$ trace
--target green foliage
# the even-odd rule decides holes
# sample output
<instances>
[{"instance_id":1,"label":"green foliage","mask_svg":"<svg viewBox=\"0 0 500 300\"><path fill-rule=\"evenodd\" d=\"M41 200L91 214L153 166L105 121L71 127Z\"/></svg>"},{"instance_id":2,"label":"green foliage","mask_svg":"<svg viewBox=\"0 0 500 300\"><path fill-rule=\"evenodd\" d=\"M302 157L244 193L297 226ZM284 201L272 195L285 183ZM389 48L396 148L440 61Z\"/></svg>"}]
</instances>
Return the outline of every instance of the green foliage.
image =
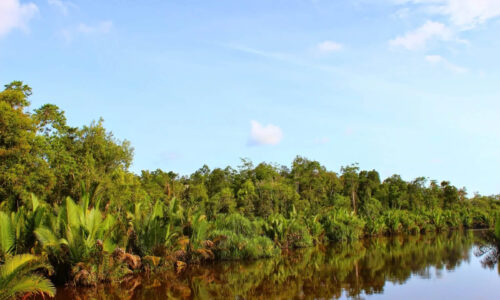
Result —
<instances>
[{"instance_id":1,"label":"green foliage","mask_svg":"<svg viewBox=\"0 0 500 300\"><path fill-rule=\"evenodd\" d=\"M365 232L369 235L374 236L378 235L382 235L388 232L389 232L387 224L386 225L386 220L385 216L381 216L372 219L368 219L365 228Z\"/></svg>"},{"instance_id":2,"label":"green foliage","mask_svg":"<svg viewBox=\"0 0 500 300\"><path fill-rule=\"evenodd\" d=\"M245 259L254 259L275 256L278 252L274 244L269 238L261 236L259 226L262 222L252 222L238 213L227 215L218 215L215 224L215 229L210 234L209 238L216 241L215 254L216 258L224 260Z\"/></svg>"},{"instance_id":3,"label":"green foliage","mask_svg":"<svg viewBox=\"0 0 500 300\"><path fill-rule=\"evenodd\" d=\"M486 211L478 209L479 208L474 208L471 210L472 220L472 228L491 228L494 223L494 219L492 215Z\"/></svg>"},{"instance_id":4,"label":"green foliage","mask_svg":"<svg viewBox=\"0 0 500 300\"><path fill-rule=\"evenodd\" d=\"M37 129L34 121L25 109L29 104L28 98L31 94L31 89L26 85L19 81L15 81L10 84L6 85L4 91L0 92L0 201L7 201L8 205L11 209L20 207L24 200L29 200L29 192L33 192L41 194L54 186L53 178L48 169L48 162L45 160L40 138L36 136Z\"/></svg>"},{"instance_id":5,"label":"green foliage","mask_svg":"<svg viewBox=\"0 0 500 300\"><path fill-rule=\"evenodd\" d=\"M268 237L259 236L247 237L242 234L238 234L228 230L214 230L211 235L214 239L220 239L217 245L215 252L216 258L223 260L248 259L255 259L276 256L279 252L273 243Z\"/></svg>"},{"instance_id":6,"label":"green foliage","mask_svg":"<svg viewBox=\"0 0 500 300\"><path fill-rule=\"evenodd\" d=\"M308 247L313 245L313 239L306 225L294 212L289 219L286 218L280 214L271 215L263 225L263 228L266 235L282 248L290 249ZM320 233L316 225L313 225L317 239Z\"/></svg>"},{"instance_id":7,"label":"green foliage","mask_svg":"<svg viewBox=\"0 0 500 300\"><path fill-rule=\"evenodd\" d=\"M320 222L320 215L316 215L316 216L305 218L305 224L308 229L313 243L316 244L323 242L323 240L324 232L323 227Z\"/></svg>"},{"instance_id":8,"label":"green foliage","mask_svg":"<svg viewBox=\"0 0 500 300\"><path fill-rule=\"evenodd\" d=\"M422 224L422 220L418 218L416 214L409 213L408 211L402 210L388 210L384 215L386 227L390 233L394 234L401 233L413 234L418 233L421 231Z\"/></svg>"},{"instance_id":9,"label":"green foliage","mask_svg":"<svg viewBox=\"0 0 500 300\"><path fill-rule=\"evenodd\" d=\"M225 187L220 191L213 196L211 200L213 202L216 204L215 212L218 213L229 213L234 212L236 205L233 192L231 188Z\"/></svg>"},{"instance_id":10,"label":"green foliage","mask_svg":"<svg viewBox=\"0 0 500 300\"><path fill-rule=\"evenodd\" d=\"M356 240L362 237L364 228L365 222L358 217L352 213L342 209L331 211L324 215L321 220L327 239L332 242L343 241L349 241Z\"/></svg>"},{"instance_id":11,"label":"green foliage","mask_svg":"<svg viewBox=\"0 0 500 300\"><path fill-rule=\"evenodd\" d=\"M129 142L118 140L104 128L102 119L81 127L69 127L63 111L52 103L29 112L31 88L18 80L7 85L0 95L0 260L6 260L19 253L39 253L48 256L58 278L64 283L79 274L89 273L82 282L92 282L127 273L124 261L109 256L119 247L125 257L160 257L192 263L214 259L251 259L274 256L282 249L302 248L325 242L353 241L366 235L407 234L465 228L492 228L495 224L495 218L500 212L500 196L475 196L468 198L464 189L459 189L447 182L427 181L423 176L408 182L396 174L382 181L377 171L360 170L357 164L342 167L339 174L328 170L318 162L297 156L290 167L266 163L255 165L245 158L237 170L230 167L211 169L206 165L187 177L161 170L143 171L138 175L129 171L133 152Z\"/></svg>"},{"instance_id":12,"label":"green foliage","mask_svg":"<svg viewBox=\"0 0 500 300\"><path fill-rule=\"evenodd\" d=\"M46 204L35 196L31 194L31 208L24 206L20 208L15 212L6 213L0 211L0 257L26 252L30 250L34 247L36 239L34 233L35 230L41 226L46 221L48 209Z\"/></svg>"},{"instance_id":13,"label":"green foliage","mask_svg":"<svg viewBox=\"0 0 500 300\"><path fill-rule=\"evenodd\" d=\"M15 248L15 233L13 224L9 215L3 212L0 212L0 255L5 256L11 254Z\"/></svg>"},{"instance_id":14,"label":"green foliage","mask_svg":"<svg viewBox=\"0 0 500 300\"><path fill-rule=\"evenodd\" d=\"M173 247L176 239L180 234L175 226L180 224L183 217L183 212L177 199L173 198L166 207L162 201L157 200L154 205L147 207L150 202L146 201L135 203L133 211L127 212L128 226L128 244L127 248L140 255L158 255L165 254L166 250Z\"/></svg>"},{"instance_id":15,"label":"green foliage","mask_svg":"<svg viewBox=\"0 0 500 300\"><path fill-rule=\"evenodd\" d=\"M259 229L249 220L241 215L242 214L234 213L233 214L225 215L222 214L218 216L215 222L215 228L218 230L228 230L236 234L240 234L244 236L255 236Z\"/></svg>"},{"instance_id":16,"label":"green foliage","mask_svg":"<svg viewBox=\"0 0 500 300\"><path fill-rule=\"evenodd\" d=\"M65 201L65 205L60 210L57 216L51 215L48 227L42 226L35 230L35 234L43 247L48 253L57 256L63 253L67 253L69 261L73 263L84 262L89 260L97 243L102 244L105 251L112 252L116 247L113 242L113 228L116 222L115 218L111 215L103 216L98 207L89 208L88 198L83 198L78 206L72 199L68 197ZM62 247L67 250L69 251L63 251Z\"/></svg>"},{"instance_id":17,"label":"green foliage","mask_svg":"<svg viewBox=\"0 0 500 300\"><path fill-rule=\"evenodd\" d=\"M497 241L500 241L500 218L497 216L495 223L494 232L495 238L496 236Z\"/></svg>"},{"instance_id":18,"label":"green foliage","mask_svg":"<svg viewBox=\"0 0 500 300\"><path fill-rule=\"evenodd\" d=\"M37 295L46 295L52 298L55 294L55 289L52 283L43 276L36 273L37 270L44 269L48 271L52 270L51 266L43 262L41 258L30 254L23 254L10 257L0 267L0 300L6 300L21 296Z\"/></svg>"},{"instance_id":19,"label":"green foliage","mask_svg":"<svg viewBox=\"0 0 500 300\"><path fill-rule=\"evenodd\" d=\"M238 190L237 194L237 198L236 202L237 208L240 212L246 215L251 215L255 208L254 203L256 203L257 196L255 186L252 181L248 179L243 183L242 187Z\"/></svg>"}]
</instances>

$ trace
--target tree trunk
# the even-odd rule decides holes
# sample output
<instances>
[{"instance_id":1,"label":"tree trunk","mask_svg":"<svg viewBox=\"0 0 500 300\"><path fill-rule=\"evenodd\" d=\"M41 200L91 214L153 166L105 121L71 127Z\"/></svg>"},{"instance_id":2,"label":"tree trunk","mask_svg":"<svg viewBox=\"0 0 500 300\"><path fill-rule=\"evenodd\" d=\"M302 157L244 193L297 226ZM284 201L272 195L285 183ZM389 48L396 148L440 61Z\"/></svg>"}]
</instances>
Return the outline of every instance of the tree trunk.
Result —
<instances>
[{"instance_id":1,"label":"tree trunk","mask_svg":"<svg viewBox=\"0 0 500 300\"><path fill-rule=\"evenodd\" d=\"M357 214L356 202L355 195L355 191L356 190L352 189L352 202L354 213Z\"/></svg>"}]
</instances>

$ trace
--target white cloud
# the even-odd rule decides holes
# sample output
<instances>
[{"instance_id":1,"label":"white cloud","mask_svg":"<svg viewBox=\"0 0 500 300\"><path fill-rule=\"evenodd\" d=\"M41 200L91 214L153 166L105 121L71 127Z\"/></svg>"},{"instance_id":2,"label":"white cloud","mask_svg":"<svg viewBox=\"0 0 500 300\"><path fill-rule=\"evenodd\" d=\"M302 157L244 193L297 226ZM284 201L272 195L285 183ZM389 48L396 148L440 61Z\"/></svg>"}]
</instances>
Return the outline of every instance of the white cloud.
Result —
<instances>
[{"instance_id":1,"label":"white cloud","mask_svg":"<svg viewBox=\"0 0 500 300\"><path fill-rule=\"evenodd\" d=\"M279 144L283 137L282 129L275 125L269 124L264 126L257 121L251 120L251 129L249 145L275 145Z\"/></svg>"},{"instance_id":2,"label":"white cloud","mask_svg":"<svg viewBox=\"0 0 500 300\"><path fill-rule=\"evenodd\" d=\"M394 39L389 42L391 46L397 47L401 47L405 48L409 50L417 50L425 48L426 44L431 40L435 39L440 40L450 40L453 35L451 30L445 25L441 23L432 21L427 21L425 24L413 31L409 32L402 36L398 37Z\"/></svg>"},{"instance_id":3,"label":"white cloud","mask_svg":"<svg viewBox=\"0 0 500 300\"><path fill-rule=\"evenodd\" d=\"M343 45L339 43L331 41L325 41L320 43L316 46L316 50L319 52L324 54L334 52L339 51L343 49Z\"/></svg>"},{"instance_id":4,"label":"white cloud","mask_svg":"<svg viewBox=\"0 0 500 300\"><path fill-rule=\"evenodd\" d=\"M27 25L29 21L38 11L38 7L34 3L30 3L22 4L17 0L0 0L0 37L5 35L13 29L19 28L20 29L27 30Z\"/></svg>"},{"instance_id":5,"label":"white cloud","mask_svg":"<svg viewBox=\"0 0 500 300\"><path fill-rule=\"evenodd\" d=\"M52 6L57 8L63 15L67 15L69 11L70 7L75 7L77 6L73 3L68 1L58 0L48 0L48 4Z\"/></svg>"},{"instance_id":6,"label":"white cloud","mask_svg":"<svg viewBox=\"0 0 500 300\"><path fill-rule=\"evenodd\" d=\"M410 3L420 5L424 7L426 11L432 14L438 14L448 17L450 23L462 29L470 29L489 20L500 16L500 0L397 0L396 3Z\"/></svg>"},{"instance_id":7,"label":"white cloud","mask_svg":"<svg viewBox=\"0 0 500 300\"><path fill-rule=\"evenodd\" d=\"M449 40L454 37L454 41L465 42L457 38L460 32L472 29L494 18L500 17L500 0L389 0L394 3L403 6L400 10L416 11L429 16L437 16L442 20L441 23L429 21L423 26L414 31L390 41L390 44L394 46L401 46L410 50L414 50L424 48L427 42L432 39Z\"/></svg>"},{"instance_id":8,"label":"white cloud","mask_svg":"<svg viewBox=\"0 0 500 300\"><path fill-rule=\"evenodd\" d=\"M77 29L78 32L86 34L100 34L109 33L112 28L113 25L111 21L103 21L95 25L87 25L89 24L80 23Z\"/></svg>"},{"instance_id":9,"label":"white cloud","mask_svg":"<svg viewBox=\"0 0 500 300\"><path fill-rule=\"evenodd\" d=\"M430 63L436 65L442 65L446 68L456 73L464 73L468 70L464 68L456 65L450 62L445 58L439 55L428 55L424 58Z\"/></svg>"},{"instance_id":10,"label":"white cloud","mask_svg":"<svg viewBox=\"0 0 500 300\"><path fill-rule=\"evenodd\" d=\"M492 18L500 16L500 1L496 0L448 0L442 7L441 12L444 14L449 16L451 21L456 25L468 28L481 24Z\"/></svg>"}]
</instances>

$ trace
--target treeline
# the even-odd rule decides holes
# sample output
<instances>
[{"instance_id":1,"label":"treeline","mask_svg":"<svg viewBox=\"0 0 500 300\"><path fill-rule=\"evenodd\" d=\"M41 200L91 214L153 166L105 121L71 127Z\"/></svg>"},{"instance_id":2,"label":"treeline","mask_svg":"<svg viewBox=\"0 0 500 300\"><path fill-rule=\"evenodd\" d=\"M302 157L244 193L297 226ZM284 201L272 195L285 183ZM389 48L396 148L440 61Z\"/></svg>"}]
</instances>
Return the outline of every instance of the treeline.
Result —
<instances>
[{"instance_id":1,"label":"treeline","mask_svg":"<svg viewBox=\"0 0 500 300\"><path fill-rule=\"evenodd\" d=\"M440 183L421 177L408 182L396 174L382 181L377 171L360 170L356 164L342 167L339 173L328 170L318 162L297 156L290 167L264 163L256 165L243 158L241 166L211 169L206 165L187 177L161 170L144 171L139 175L128 171L134 153L129 142L116 140L103 126L102 120L80 128L68 125L63 111L50 103L30 112L28 99L32 92L30 87L15 80L0 93L0 256L0 261L7 261L15 255L28 252L46 256L55 270L51 278L58 283L72 281L77 284L91 284L125 275L131 271L174 265L180 271L189 263L218 259L250 259L279 255L279 248L295 248L311 246L319 243L356 239L368 235L441 231L453 228L491 228L500 206L500 196L468 196L465 189L460 189L445 181Z\"/></svg>"}]
</instances>

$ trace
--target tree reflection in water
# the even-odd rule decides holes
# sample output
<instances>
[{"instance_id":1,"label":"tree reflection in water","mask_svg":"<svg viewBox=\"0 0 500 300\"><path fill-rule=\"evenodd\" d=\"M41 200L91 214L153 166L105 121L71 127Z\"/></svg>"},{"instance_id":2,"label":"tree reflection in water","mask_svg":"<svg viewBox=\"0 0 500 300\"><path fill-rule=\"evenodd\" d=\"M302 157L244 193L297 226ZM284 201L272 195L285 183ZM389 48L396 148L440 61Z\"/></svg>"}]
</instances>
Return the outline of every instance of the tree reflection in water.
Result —
<instances>
[{"instance_id":1,"label":"tree reflection in water","mask_svg":"<svg viewBox=\"0 0 500 300\"><path fill-rule=\"evenodd\" d=\"M92 289L73 289L67 288L58 290L57 298L92 299L161 299L170 298L189 299L193 298L206 299L285 299L340 298L343 294L353 298L358 298L364 294L383 293L386 282L403 284L413 275L427 280L446 270L453 270L470 259L469 254L472 247L477 246L476 255L486 255L483 261L485 266L493 268L496 263L498 248L490 247L483 233L470 231L435 235L401 236L390 238L378 238L352 243L337 244L331 247L319 247L286 253L281 258L242 263L238 262L230 262L190 267L182 275L177 275L173 272L167 272L146 277L136 276L121 284L100 286ZM494 263L491 257L495 257Z\"/></svg>"},{"instance_id":2,"label":"tree reflection in water","mask_svg":"<svg viewBox=\"0 0 500 300\"><path fill-rule=\"evenodd\" d=\"M500 265L498 263L500 256L500 241L497 240L491 232L486 232L481 235L478 244L477 249L475 249L474 254L477 257L482 257L481 263L484 268L494 269L496 265L498 274L500 275Z\"/></svg>"}]
</instances>

